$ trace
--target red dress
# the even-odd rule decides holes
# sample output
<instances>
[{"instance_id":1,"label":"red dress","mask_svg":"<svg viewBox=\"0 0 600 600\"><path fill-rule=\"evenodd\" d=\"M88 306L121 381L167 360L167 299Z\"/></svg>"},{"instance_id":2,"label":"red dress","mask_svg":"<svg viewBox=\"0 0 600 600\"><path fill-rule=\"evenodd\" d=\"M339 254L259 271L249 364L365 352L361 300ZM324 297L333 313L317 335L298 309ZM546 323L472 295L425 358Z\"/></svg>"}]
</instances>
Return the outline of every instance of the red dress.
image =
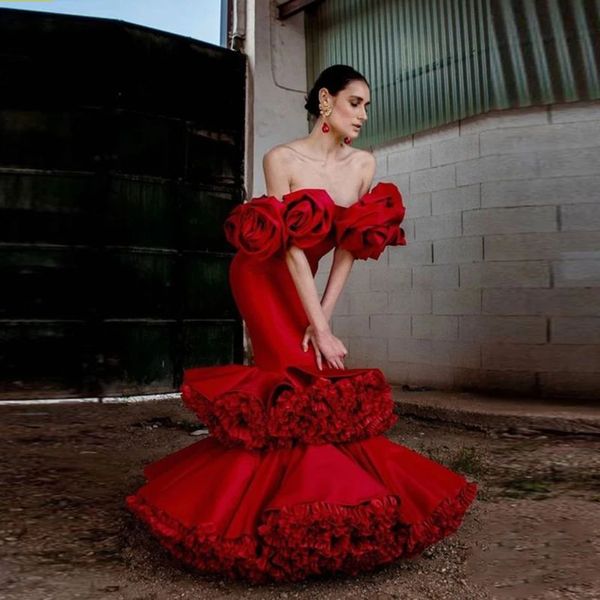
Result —
<instances>
[{"instance_id":1,"label":"red dress","mask_svg":"<svg viewBox=\"0 0 600 600\"><path fill-rule=\"evenodd\" d=\"M204 573L214 573L258 583L271 580L297 581L313 575L340 572L353 574L414 555L457 530L477 491L477 484L383 435L395 422L391 389L379 368L328 368L323 358L323 371L318 369L312 344L305 353L300 344L309 322L285 260L285 250L292 244L303 248L314 276L320 258L336 246L348 249L356 259L377 259L385 247L407 244L400 226L405 211L400 193L393 183L380 183L348 208L336 204L324 189L300 189L283 196L283 202L265 195L235 207L224 224L226 237L238 250L230 265L230 284L237 306L248 327L254 353L255 364L200 367L185 370L181 389L183 401L209 429L211 435L145 466L146 484L126 499L126 506L150 528L162 545L183 562Z\"/></svg>"}]
</instances>

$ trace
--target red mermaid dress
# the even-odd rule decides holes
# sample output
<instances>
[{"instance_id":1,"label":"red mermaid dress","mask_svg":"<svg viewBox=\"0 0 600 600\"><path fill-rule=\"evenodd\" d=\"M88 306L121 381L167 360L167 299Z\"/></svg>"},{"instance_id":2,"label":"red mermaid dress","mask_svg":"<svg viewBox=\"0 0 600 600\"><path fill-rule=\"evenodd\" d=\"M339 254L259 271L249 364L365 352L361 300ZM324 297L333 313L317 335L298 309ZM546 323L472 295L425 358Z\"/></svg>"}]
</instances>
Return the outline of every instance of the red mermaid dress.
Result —
<instances>
[{"instance_id":1,"label":"red mermaid dress","mask_svg":"<svg viewBox=\"0 0 600 600\"><path fill-rule=\"evenodd\" d=\"M183 401L208 428L211 435L145 466L146 483L136 492L126 497L126 506L149 527L160 543L185 564L199 571L253 582L296 581L315 575L339 572L353 574L421 553L424 549L456 531L477 492L477 483L382 435L396 422L391 389L381 370L374 368L328 368L318 369L312 344L305 353L300 344L309 322L285 260L285 250L292 244L303 248L314 276L320 259L336 245L348 249L356 259L377 259L386 246L406 245L404 232L399 226L405 211L399 190L394 184L381 182L348 208L336 204L324 189L300 189L283 196L283 201L264 195L234 207L224 224L225 235L237 250L229 270L232 293L248 329L254 353L254 365L235 364L185 369L181 392Z\"/></svg>"}]
</instances>

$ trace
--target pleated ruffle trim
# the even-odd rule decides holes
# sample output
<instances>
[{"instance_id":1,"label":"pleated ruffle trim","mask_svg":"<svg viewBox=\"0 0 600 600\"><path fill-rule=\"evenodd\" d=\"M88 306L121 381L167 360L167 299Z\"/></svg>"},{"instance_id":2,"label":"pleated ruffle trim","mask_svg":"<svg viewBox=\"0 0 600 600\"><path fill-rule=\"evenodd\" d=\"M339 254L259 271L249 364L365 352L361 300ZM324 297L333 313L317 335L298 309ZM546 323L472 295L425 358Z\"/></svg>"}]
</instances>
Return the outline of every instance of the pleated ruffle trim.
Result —
<instances>
[{"instance_id":1,"label":"pleated ruffle trim","mask_svg":"<svg viewBox=\"0 0 600 600\"><path fill-rule=\"evenodd\" d=\"M466 482L455 496L444 499L426 520L412 524L403 522L401 501L397 496L391 495L375 498L355 506L346 506L317 502L267 510L255 536L244 535L234 539L223 539L209 523L194 527L186 526L163 511L148 504L140 494L131 495L126 498L126 504L155 534L162 546L187 565L203 573L217 573L231 578L260 583L271 581L298 581L313 575L343 573L354 575L401 558L410 558L419 554L426 548L455 532L459 527L466 511L476 496L477 483Z\"/></svg>"},{"instance_id":2,"label":"pleated ruffle trim","mask_svg":"<svg viewBox=\"0 0 600 600\"><path fill-rule=\"evenodd\" d=\"M298 443L308 444L340 443L360 440L379 435L394 425L398 418L395 414L391 388L380 369L367 369L350 376L333 378L315 377L309 385L299 386L283 379L271 383L273 390L266 393L264 380L260 386L251 380L218 394L211 398L195 386L193 380L183 383L180 389L184 404L198 416L216 439L229 446L242 446L249 449L280 448L291 447ZM260 371L255 371L255 378L262 377Z\"/></svg>"}]
</instances>

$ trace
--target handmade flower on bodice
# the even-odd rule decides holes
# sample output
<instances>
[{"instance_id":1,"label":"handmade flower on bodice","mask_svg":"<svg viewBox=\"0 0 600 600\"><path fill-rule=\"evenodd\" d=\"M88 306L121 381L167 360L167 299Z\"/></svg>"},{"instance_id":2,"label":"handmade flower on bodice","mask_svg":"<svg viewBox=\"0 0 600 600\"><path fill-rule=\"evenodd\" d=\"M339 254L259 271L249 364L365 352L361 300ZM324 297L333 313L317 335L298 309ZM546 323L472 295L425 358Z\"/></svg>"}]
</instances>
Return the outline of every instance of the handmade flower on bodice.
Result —
<instances>
[{"instance_id":1,"label":"handmade flower on bodice","mask_svg":"<svg viewBox=\"0 0 600 600\"><path fill-rule=\"evenodd\" d=\"M266 259L274 254L287 243L287 232L283 224L284 205L276 197L263 195L246 203L238 205L233 209L224 224L226 239L236 248L260 260Z\"/></svg>"},{"instance_id":2,"label":"handmade flower on bodice","mask_svg":"<svg viewBox=\"0 0 600 600\"><path fill-rule=\"evenodd\" d=\"M404 220L405 210L399 189L394 183L380 182L369 192L360 197L358 201L347 207L338 207L325 189L315 188L302 188L283 195L282 202L273 196L264 195L234 208L224 225L227 240L236 248L260 260L268 259L293 245L303 249L309 248L320 242L333 232L336 246L349 250L356 259L378 258L387 245L406 245L404 230L398 226Z\"/></svg>"},{"instance_id":3,"label":"handmade flower on bodice","mask_svg":"<svg viewBox=\"0 0 600 600\"><path fill-rule=\"evenodd\" d=\"M336 239L337 245L351 252L355 258L365 260L369 258L378 259L387 245L406 245L405 232L399 225L404 220L405 210L400 191L394 184L381 182L376 185L371 192L365 194L345 211L336 222Z\"/></svg>"},{"instance_id":4,"label":"handmade flower on bodice","mask_svg":"<svg viewBox=\"0 0 600 600\"><path fill-rule=\"evenodd\" d=\"M300 189L283 195L283 203L285 207L284 220L288 236L288 243L295 245L300 248L307 248L317 243L327 236L332 226L335 206L328 193L322 189Z\"/></svg>"}]
</instances>

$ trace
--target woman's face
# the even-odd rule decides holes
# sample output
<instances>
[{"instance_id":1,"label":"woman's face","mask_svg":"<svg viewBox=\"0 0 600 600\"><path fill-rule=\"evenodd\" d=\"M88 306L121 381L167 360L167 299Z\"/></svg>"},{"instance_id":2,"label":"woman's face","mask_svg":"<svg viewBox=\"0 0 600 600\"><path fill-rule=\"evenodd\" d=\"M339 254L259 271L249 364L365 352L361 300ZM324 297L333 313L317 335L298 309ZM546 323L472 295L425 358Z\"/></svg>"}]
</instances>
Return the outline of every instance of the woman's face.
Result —
<instances>
[{"instance_id":1,"label":"woman's face","mask_svg":"<svg viewBox=\"0 0 600 600\"><path fill-rule=\"evenodd\" d=\"M330 116L325 118L331 127L344 137L348 136L351 140L357 138L361 131L361 127L368 118L367 112L367 108L370 104L370 93L368 85L363 80L355 80L348 83L349 84L334 97L329 94L325 87L320 90L322 100L325 96L329 104L334 107Z\"/></svg>"}]
</instances>

